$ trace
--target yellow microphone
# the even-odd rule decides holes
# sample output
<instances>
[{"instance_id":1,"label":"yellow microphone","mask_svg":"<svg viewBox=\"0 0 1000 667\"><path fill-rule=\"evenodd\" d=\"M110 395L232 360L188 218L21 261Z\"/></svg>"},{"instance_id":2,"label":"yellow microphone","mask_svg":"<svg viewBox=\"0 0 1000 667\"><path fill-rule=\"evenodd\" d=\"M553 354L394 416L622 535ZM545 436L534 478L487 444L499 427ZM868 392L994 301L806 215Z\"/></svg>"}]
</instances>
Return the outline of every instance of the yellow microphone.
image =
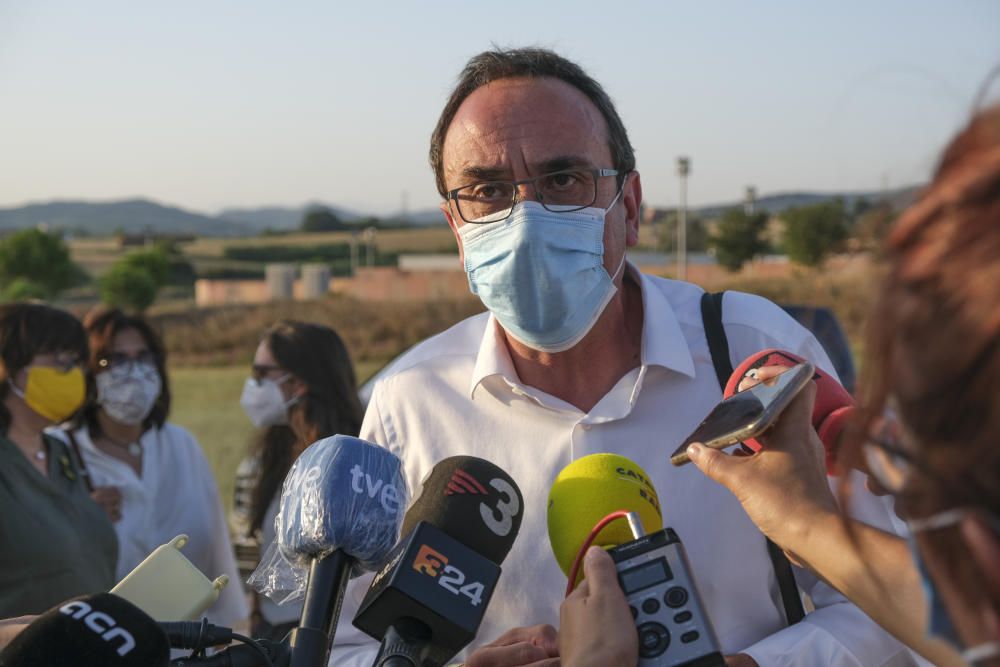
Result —
<instances>
[{"instance_id":1,"label":"yellow microphone","mask_svg":"<svg viewBox=\"0 0 1000 667\"><path fill-rule=\"evenodd\" d=\"M555 479L549 493L547 513L547 524L551 548L563 572L570 576L574 563L582 547L597 525L610 514L620 511L637 513L646 534L663 529L663 523L658 496L647 474L638 464L623 456L607 453L599 453L580 458L564 468ZM634 540L637 536L626 521L612 521L599 530L592 544L608 548ZM574 588L581 577L571 583Z\"/></svg>"}]
</instances>

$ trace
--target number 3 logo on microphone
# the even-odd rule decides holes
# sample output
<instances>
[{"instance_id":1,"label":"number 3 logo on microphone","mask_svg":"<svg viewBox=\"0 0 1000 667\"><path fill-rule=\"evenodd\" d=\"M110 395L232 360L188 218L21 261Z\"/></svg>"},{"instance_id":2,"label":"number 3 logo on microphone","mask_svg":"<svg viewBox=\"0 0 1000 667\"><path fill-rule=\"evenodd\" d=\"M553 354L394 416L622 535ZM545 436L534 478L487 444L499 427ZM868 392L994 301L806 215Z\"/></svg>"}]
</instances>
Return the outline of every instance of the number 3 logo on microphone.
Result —
<instances>
[{"instance_id":1,"label":"number 3 logo on microphone","mask_svg":"<svg viewBox=\"0 0 1000 667\"><path fill-rule=\"evenodd\" d=\"M517 493L511 484L505 480L498 478L494 478L488 483L502 496L497 499L496 507L491 508L484 502L480 504L480 511L483 521L490 530L501 537L507 536L513 528L513 520L520 512L520 504Z\"/></svg>"}]
</instances>

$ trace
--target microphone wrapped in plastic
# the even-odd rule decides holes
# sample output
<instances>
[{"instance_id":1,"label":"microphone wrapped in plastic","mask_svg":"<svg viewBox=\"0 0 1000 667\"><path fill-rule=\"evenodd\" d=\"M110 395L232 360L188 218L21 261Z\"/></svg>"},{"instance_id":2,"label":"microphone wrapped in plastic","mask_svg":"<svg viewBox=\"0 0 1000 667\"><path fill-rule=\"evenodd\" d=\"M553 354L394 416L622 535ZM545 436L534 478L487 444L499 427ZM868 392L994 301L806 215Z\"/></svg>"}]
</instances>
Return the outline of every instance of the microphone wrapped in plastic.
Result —
<instances>
[{"instance_id":1,"label":"microphone wrapped in plastic","mask_svg":"<svg viewBox=\"0 0 1000 667\"><path fill-rule=\"evenodd\" d=\"M157 623L135 605L109 592L68 600L45 612L18 634L0 654L0 667L51 667L55 666L94 667L166 667L169 663L169 648L166 636Z\"/></svg>"},{"instance_id":2,"label":"microphone wrapped in plastic","mask_svg":"<svg viewBox=\"0 0 1000 667\"><path fill-rule=\"evenodd\" d=\"M355 626L383 643L375 663L381 667L441 667L475 637L500 575L500 565L512 546L520 527L524 500L515 482L505 471L485 460L469 456L455 456L443 460L432 468L419 497L404 517L403 537L374 579L354 619Z\"/></svg>"},{"instance_id":3,"label":"microphone wrapped in plastic","mask_svg":"<svg viewBox=\"0 0 1000 667\"><path fill-rule=\"evenodd\" d=\"M292 667L325 667L347 581L350 577L378 567L386 558L399 536L399 528L409 496L400 460L386 449L353 437L337 435L316 442L304 451L294 463L284 482L275 529L277 538L250 579L252 587L280 602L295 599L304 592L304 604L299 625L289 636Z\"/></svg>"}]
</instances>

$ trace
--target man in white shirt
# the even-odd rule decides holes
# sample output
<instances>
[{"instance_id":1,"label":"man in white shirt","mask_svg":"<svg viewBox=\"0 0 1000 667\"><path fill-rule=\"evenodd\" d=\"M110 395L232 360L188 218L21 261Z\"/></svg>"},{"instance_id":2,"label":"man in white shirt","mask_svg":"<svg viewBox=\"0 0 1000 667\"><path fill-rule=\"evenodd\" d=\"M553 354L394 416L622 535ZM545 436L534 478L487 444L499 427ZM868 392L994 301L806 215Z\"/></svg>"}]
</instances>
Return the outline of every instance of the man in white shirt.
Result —
<instances>
[{"instance_id":1,"label":"man in white shirt","mask_svg":"<svg viewBox=\"0 0 1000 667\"><path fill-rule=\"evenodd\" d=\"M467 667L505 667L558 664L554 639L565 578L550 551L546 532L546 498L555 475L581 455L611 451L631 458L649 473L661 499L665 524L674 527L687 548L700 591L730 666L909 665L910 654L842 596L800 569L795 578L817 607L803 621L788 627L763 538L730 493L692 468L671 468L669 454L721 397L701 319L699 286L642 275L625 260L626 249L637 242L642 188L625 128L606 93L576 65L546 50L525 49L482 53L468 63L432 137L431 154L444 214L456 237L471 286L491 312L470 318L420 345L396 362L375 388L360 436L388 447L403 460L413 492L438 460L461 453L496 462L517 481L525 501L522 526L476 640L463 654ZM829 360L813 337L770 301L729 292L722 312L734 363L769 346L791 350L833 373ZM349 586L330 665L371 665L376 645L349 624L371 577L364 577ZM862 519L888 529L892 525L884 504L871 496L858 498L853 509Z\"/></svg>"}]
</instances>

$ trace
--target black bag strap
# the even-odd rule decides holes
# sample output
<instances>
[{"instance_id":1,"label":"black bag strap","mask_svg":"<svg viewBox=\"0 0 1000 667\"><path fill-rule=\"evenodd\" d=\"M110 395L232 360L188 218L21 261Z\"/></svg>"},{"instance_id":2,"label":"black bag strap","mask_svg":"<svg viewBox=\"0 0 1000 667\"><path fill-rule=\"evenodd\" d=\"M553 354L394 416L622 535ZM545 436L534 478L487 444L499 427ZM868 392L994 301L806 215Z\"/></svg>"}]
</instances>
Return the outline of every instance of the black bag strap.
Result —
<instances>
[{"instance_id":1,"label":"black bag strap","mask_svg":"<svg viewBox=\"0 0 1000 667\"><path fill-rule=\"evenodd\" d=\"M724 392L729 379L734 370L730 358L728 340L722 320L722 308L724 292L709 293L705 291L701 300L701 309L704 329L710 353L719 384ZM790 562L780 547L765 537L767 549L776 576L787 622L791 625L802 620L805 614Z\"/></svg>"},{"instance_id":2,"label":"black bag strap","mask_svg":"<svg viewBox=\"0 0 1000 667\"><path fill-rule=\"evenodd\" d=\"M94 486L77 440L73 432L72 428L68 428L63 431L68 436L70 448L73 453L79 471L88 492L92 493L94 490Z\"/></svg>"}]
</instances>

